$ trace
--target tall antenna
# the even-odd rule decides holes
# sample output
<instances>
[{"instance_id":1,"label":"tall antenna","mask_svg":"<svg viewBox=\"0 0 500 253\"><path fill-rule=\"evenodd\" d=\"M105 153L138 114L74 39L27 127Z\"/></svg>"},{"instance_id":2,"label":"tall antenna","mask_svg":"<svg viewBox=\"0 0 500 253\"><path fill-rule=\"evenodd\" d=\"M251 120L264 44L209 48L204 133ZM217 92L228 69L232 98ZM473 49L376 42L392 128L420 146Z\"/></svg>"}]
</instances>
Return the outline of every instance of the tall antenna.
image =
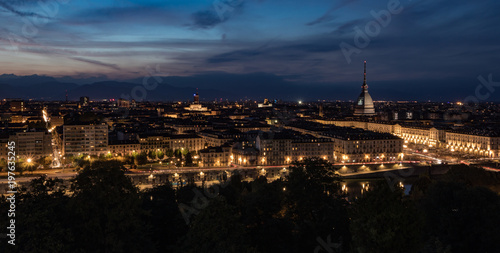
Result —
<instances>
[{"instance_id":1,"label":"tall antenna","mask_svg":"<svg viewBox=\"0 0 500 253\"><path fill-rule=\"evenodd\" d=\"M68 102L68 91L66 89L66 102Z\"/></svg>"},{"instance_id":2,"label":"tall antenna","mask_svg":"<svg viewBox=\"0 0 500 253\"><path fill-rule=\"evenodd\" d=\"M367 83L366 82L366 61L364 61L364 79L362 87L362 89L366 91L368 87Z\"/></svg>"},{"instance_id":3,"label":"tall antenna","mask_svg":"<svg viewBox=\"0 0 500 253\"><path fill-rule=\"evenodd\" d=\"M364 80L363 85L366 86L366 61L364 61Z\"/></svg>"}]
</instances>

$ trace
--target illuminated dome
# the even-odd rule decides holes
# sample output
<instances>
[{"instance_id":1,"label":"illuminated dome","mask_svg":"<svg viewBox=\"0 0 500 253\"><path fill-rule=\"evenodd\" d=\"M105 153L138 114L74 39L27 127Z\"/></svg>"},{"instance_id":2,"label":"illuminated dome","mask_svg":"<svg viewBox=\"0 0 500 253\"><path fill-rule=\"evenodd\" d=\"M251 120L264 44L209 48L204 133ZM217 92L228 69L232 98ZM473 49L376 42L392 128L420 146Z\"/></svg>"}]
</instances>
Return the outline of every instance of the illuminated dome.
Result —
<instances>
[{"instance_id":1,"label":"illuminated dome","mask_svg":"<svg viewBox=\"0 0 500 253\"><path fill-rule=\"evenodd\" d=\"M368 92L368 86L366 83L366 60L364 63L364 81L362 87L362 91L358 98L356 102L355 107L354 115L357 116L371 116L375 115L375 111L372 98Z\"/></svg>"}]
</instances>

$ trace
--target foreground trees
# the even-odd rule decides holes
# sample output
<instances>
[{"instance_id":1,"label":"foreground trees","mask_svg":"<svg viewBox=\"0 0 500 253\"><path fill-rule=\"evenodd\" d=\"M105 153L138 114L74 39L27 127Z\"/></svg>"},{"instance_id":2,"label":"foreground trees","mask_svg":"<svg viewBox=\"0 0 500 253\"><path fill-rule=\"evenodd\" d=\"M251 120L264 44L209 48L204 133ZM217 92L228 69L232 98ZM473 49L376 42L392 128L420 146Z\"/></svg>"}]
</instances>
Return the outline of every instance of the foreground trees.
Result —
<instances>
[{"instance_id":1,"label":"foreground trees","mask_svg":"<svg viewBox=\"0 0 500 253\"><path fill-rule=\"evenodd\" d=\"M334 167L329 163L321 159L307 159L302 162L294 164L290 169L290 173L285 184L285 193L282 210L282 217L291 222L294 228L293 232L297 245L298 251L303 252L313 250L318 244L318 238L329 238L333 242L340 244L344 250L347 250L350 242L349 227L349 219L346 208L348 203L344 200L340 186L341 179L339 175L335 173Z\"/></svg>"},{"instance_id":2,"label":"foreground trees","mask_svg":"<svg viewBox=\"0 0 500 253\"><path fill-rule=\"evenodd\" d=\"M138 190L124 174L124 168L119 162L95 162L87 166L71 181L71 189L72 195L65 195L65 187L60 180L42 177L33 181L28 189L22 190L18 197L16 216L17 227L16 232L16 247L14 251L7 243L1 245L5 250L0 252L143 252L144 248L152 253L154 249L147 236L148 228L141 223L141 218L145 213L141 206ZM7 203L3 202L1 207L5 208ZM1 219L3 227L5 219Z\"/></svg>"},{"instance_id":3,"label":"foreground trees","mask_svg":"<svg viewBox=\"0 0 500 253\"><path fill-rule=\"evenodd\" d=\"M16 196L15 218L16 232L16 246L12 246L6 243L3 238L0 247L0 252L68 252L68 245L73 241L74 233L66 224L72 220L66 213L66 208L70 198L64 195L65 191L65 187L60 180L47 178L43 176L32 181L30 185L32 191L24 191ZM5 216L0 219L0 224L2 228L6 228L8 219L3 218L7 216L8 202L4 202L0 205L1 213Z\"/></svg>"},{"instance_id":4,"label":"foreground trees","mask_svg":"<svg viewBox=\"0 0 500 253\"><path fill-rule=\"evenodd\" d=\"M404 196L401 189L396 186L392 188L384 181L351 205L351 231L354 245L351 249L355 252L434 252L438 253L451 252L497 252L500 244L500 198L498 194L482 186L494 187L496 175L489 177L492 173L476 168L469 168L462 166L457 166L444 175L442 181L433 181L426 177L421 177L414 183L411 196ZM471 177L466 177L472 172L476 173Z\"/></svg>"},{"instance_id":5,"label":"foreground trees","mask_svg":"<svg viewBox=\"0 0 500 253\"><path fill-rule=\"evenodd\" d=\"M218 184L204 189L191 183L174 190L169 183L140 192L125 175L122 163L110 161L86 163L78 175L70 182L42 177L32 181L29 188L21 190L16 199L16 246L0 243L0 252L243 252L471 252L496 252L500 245L500 197L488 189L475 186L477 181L488 187L497 182L479 174L476 181L460 175L470 173L462 168L453 170L440 181L434 181L426 176L416 180L410 196L404 195L402 189L381 182L355 200L347 201L340 188L341 179L336 173L332 165L320 159L309 159L292 165L286 179L269 182L263 175L251 182L243 180L237 172ZM0 211L6 215L9 204L4 196L0 201ZM7 227L9 220L1 217L0 226Z\"/></svg>"},{"instance_id":6,"label":"foreground trees","mask_svg":"<svg viewBox=\"0 0 500 253\"><path fill-rule=\"evenodd\" d=\"M73 217L72 228L80 233L74 242L75 249L82 250L82 252L141 252L145 249L149 251L153 249L151 243L146 235L148 230L141 222L141 217L146 214L141 207L138 189L133 184L124 174L125 169L121 163L113 161L104 162L98 161L86 167L72 180L71 188L73 195L69 203L68 208Z\"/></svg>"},{"instance_id":7,"label":"foreground trees","mask_svg":"<svg viewBox=\"0 0 500 253\"><path fill-rule=\"evenodd\" d=\"M422 218L419 213L413 202L404 196L403 190L399 187L395 186L391 188L386 182L382 181L376 185L361 198L353 203L351 210L351 217L352 217L350 229L353 236L353 250L356 252L386 253L395 252L418 252L421 246Z\"/></svg>"},{"instance_id":8,"label":"foreground trees","mask_svg":"<svg viewBox=\"0 0 500 253\"><path fill-rule=\"evenodd\" d=\"M154 247L160 252L173 252L177 247L181 239L187 232L188 227L183 218L177 205L176 192L170 185L161 185L146 191L141 194L142 203L142 207L145 213L142 214L143 225L148 228L147 231L147 235L153 244Z\"/></svg>"},{"instance_id":9,"label":"foreground trees","mask_svg":"<svg viewBox=\"0 0 500 253\"><path fill-rule=\"evenodd\" d=\"M249 238L244 226L240 221L240 216L235 207L229 204L222 198L217 197L212 200L205 209L203 209L193 222L181 245L180 252L196 253L201 252L239 252L243 253L248 252L256 252L251 246Z\"/></svg>"},{"instance_id":10,"label":"foreground trees","mask_svg":"<svg viewBox=\"0 0 500 253\"><path fill-rule=\"evenodd\" d=\"M421 206L425 219L425 233L427 240L426 248L434 250L440 249L452 252L497 252L500 247L500 197L495 193L483 187L473 187L467 188L464 184L460 184L453 182L438 182L431 186L426 195L421 202Z\"/></svg>"}]
</instances>

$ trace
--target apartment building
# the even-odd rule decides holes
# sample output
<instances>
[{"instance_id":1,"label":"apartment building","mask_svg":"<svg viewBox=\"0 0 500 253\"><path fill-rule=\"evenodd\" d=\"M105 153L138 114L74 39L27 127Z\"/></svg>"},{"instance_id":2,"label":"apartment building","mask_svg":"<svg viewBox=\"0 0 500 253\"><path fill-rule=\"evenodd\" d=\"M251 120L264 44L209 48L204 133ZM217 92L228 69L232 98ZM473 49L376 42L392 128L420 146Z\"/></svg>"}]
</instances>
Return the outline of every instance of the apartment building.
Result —
<instances>
[{"instance_id":1,"label":"apartment building","mask_svg":"<svg viewBox=\"0 0 500 253\"><path fill-rule=\"evenodd\" d=\"M34 159L39 158L45 156L49 156L52 152L51 140L51 136L48 132L44 131L25 131L21 132L17 132L9 137L9 141L15 141L15 151L17 156L24 158L30 158Z\"/></svg>"},{"instance_id":2,"label":"apartment building","mask_svg":"<svg viewBox=\"0 0 500 253\"><path fill-rule=\"evenodd\" d=\"M171 148L170 141L171 143L170 136L168 135L139 135L139 144L140 148L139 148L141 152L148 152L153 151L166 150Z\"/></svg>"},{"instance_id":3,"label":"apartment building","mask_svg":"<svg viewBox=\"0 0 500 253\"><path fill-rule=\"evenodd\" d=\"M490 131L483 129L475 129L477 130L463 131L452 131L446 132L446 148L453 152L459 152L492 158L496 158L500 157L500 136L498 132Z\"/></svg>"},{"instance_id":4,"label":"apartment building","mask_svg":"<svg viewBox=\"0 0 500 253\"><path fill-rule=\"evenodd\" d=\"M141 144L136 140L123 140L119 141L114 141L109 143L109 152L115 156L122 156L131 155L134 153L140 153L141 151Z\"/></svg>"},{"instance_id":5,"label":"apartment building","mask_svg":"<svg viewBox=\"0 0 500 253\"><path fill-rule=\"evenodd\" d=\"M193 134L184 134L182 135L172 135L170 138L170 148L174 150L179 149L186 149L190 151L198 151L206 147L204 145L204 140L200 136Z\"/></svg>"},{"instance_id":6,"label":"apartment building","mask_svg":"<svg viewBox=\"0 0 500 253\"><path fill-rule=\"evenodd\" d=\"M289 164L294 161L315 157L333 161L333 142L328 138L318 138L312 135L306 134L291 130L284 130L277 132L264 132L256 138L256 149L259 150L259 157L257 160L257 165L282 165Z\"/></svg>"},{"instance_id":7,"label":"apartment building","mask_svg":"<svg viewBox=\"0 0 500 253\"><path fill-rule=\"evenodd\" d=\"M341 122L344 127L340 127L333 124L328 125L311 122L295 122L286 127L303 133L312 135L318 138L328 138L333 144L333 157L332 161L339 162L364 162L387 161L396 161L404 158L402 154L403 150L403 144L404 140L394 135L389 133L369 131L363 129L359 127L353 126L358 124L348 124L346 120ZM367 127L366 122L361 122L363 126Z\"/></svg>"},{"instance_id":8,"label":"apartment building","mask_svg":"<svg viewBox=\"0 0 500 253\"><path fill-rule=\"evenodd\" d=\"M99 155L108 153L108 125L104 124L98 124L94 125L63 125L63 155L79 155L83 154L94 155Z\"/></svg>"},{"instance_id":9,"label":"apartment building","mask_svg":"<svg viewBox=\"0 0 500 253\"><path fill-rule=\"evenodd\" d=\"M210 147L203 149L198 152L201 158L200 167L226 167L231 165L231 146L226 146L214 147Z\"/></svg>"}]
</instances>

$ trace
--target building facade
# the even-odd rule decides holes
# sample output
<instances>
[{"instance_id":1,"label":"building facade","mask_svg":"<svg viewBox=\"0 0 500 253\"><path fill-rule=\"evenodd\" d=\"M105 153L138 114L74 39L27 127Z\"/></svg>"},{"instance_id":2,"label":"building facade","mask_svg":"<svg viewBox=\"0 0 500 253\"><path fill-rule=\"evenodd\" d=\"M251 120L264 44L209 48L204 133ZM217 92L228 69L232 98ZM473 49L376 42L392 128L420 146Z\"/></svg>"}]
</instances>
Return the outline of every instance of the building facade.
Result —
<instances>
[{"instance_id":1,"label":"building facade","mask_svg":"<svg viewBox=\"0 0 500 253\"><path fill-rule=\"evenodd\" d=\"M83 154L92 155L99 155L108 153L108 125L104 124L97 125L63 125L63 155L79 155Z\"/></svg>"},{"instance_id":2,"label":"building facade","mask_svg":"<svg viewBox=\"0 0 500 253\"><path fill-rule=\"evenodd\" d=\"M205 149L203 149L198 152L201 160L200 164L200 167L226 167L231 165L231 147L229 146L223 146L219 147L209 147Z\"/></svg>"},{"instance_id":3,"label":"building facade","mask_svg":"<svg viewBox=\"0 0 500 253\"><path fill-rule=\"evenodd\" d=\"M109 152L114 156L124 156L131 155L135 153L140 153L141 151L141 144L137 141L131 141L128 140L124 141L116 141L112 143L109 144Z\"/></svg>"},{"instance_id":4,"label":"building facade","mask_svg":"<svg viewBox=\"0 0 500 253\"><path fill-rule=\"evenodd\" d=\"M334 157L336 162L349 162L347 163L365 162L399 161L404 159L403 153L403 140L398 138L378 139L358 139L334 138Z\"/></svg>"},{"instance_id":5,"label":"building facade","mask_svg":"<svg viewBox=\"0 0 500 253\"><path fill-rule=\"evenodd\" d=\"M340 121L341 127L328 125L304 122L289 126L287 127L303 133L313 135L319 138L328 138L333 146L333 156L331 161L352 163L358 162L396 161L404 159L402 153L404 140L389 133L369 131L362 128L352 126L358 126L367 127L367 122L356 122ZM384 131L388 128L379 128Z\"/></svg>"},{"instance_id":6,"label":"building facade","mask_svg":"<svg viewBox=\"0 0 500 253\"><path fill-rule=\"evenodd\" d=\"M147 152L154 151L152 152L159 151L163 151L171 148L171 144L170 146L171 141L169 136L157 135L153 136L139 136L140 152Z\"/></svg>"},{"instance_id":7,"label":"building facade","mask_svg":"<svg viewBox=\"0 0 500 253\"><path fill-rule=\"evenodd\" d=\"M51 136L48 132L44 131L34 132L29 132L18 132L13 135L9 136L9 141L15 141L15 148L16 156L23 158L30 158L34 159L42 157L51 155L52 151L51 140Z\"/></svg>"},{"instance_id":8,"label":"building facade","mask_svg":"<svg viewBox=\"0 0 500 253\"><path fill-rule=\"evenodd\" d=\"M256 140L256 148L259 152L259 156L256 165L285 165L308 158L312 158L314 157L332 161L334 157L333 149L334 145L330 138L319 138L309 134L301 134L300 132L289 130L284 130L280 132L265 132L258 136Z\"/></svg>"},{"instance_id":9,"label":"building facade","mask_svg":"<svg viewBox=\"0 0 500 253\"><path fill-rule=\"evenodd\" d=\"M500 158L500 136L494 135L489 133L485 131L479 131L475 133L471 132L446 132L446 148L453 152L458 152L476 155L485 157L494 158Z\"/></svg>"},{"instance_id":10,"label":"building facade","mask_svg":"<svg viewBox=\"0 0 500 253\"><path fill-rule=\"evenodd\" d=\"M393 134L401 138L407 143L421 144L430 147L434 147L445 148L453 152L462 152L479 156L493 158L500 157L499 151L499 139L500 137L498 132L481 129L474 129L467 131L458 131L441 129L430 126L414 126L386 123L379 123L356 121L315 120L313 121L323 124L327 124L345 127L355 127L373 131Z\"/></svg>"},{"instance_id":11,"label":"building facade","mask_svg":"<svg viewBox=\"0 0 500 253\"><path fill-rule=\"evenodd\" d=\"M203 138L199 137L199 136L194 134L190 135L191 134L187 134L183 135L172 135L170 138L170 148L174 150L181 149L186 149L190 151L198 151L205 148Z\"/></svg>"}]
</instances>

